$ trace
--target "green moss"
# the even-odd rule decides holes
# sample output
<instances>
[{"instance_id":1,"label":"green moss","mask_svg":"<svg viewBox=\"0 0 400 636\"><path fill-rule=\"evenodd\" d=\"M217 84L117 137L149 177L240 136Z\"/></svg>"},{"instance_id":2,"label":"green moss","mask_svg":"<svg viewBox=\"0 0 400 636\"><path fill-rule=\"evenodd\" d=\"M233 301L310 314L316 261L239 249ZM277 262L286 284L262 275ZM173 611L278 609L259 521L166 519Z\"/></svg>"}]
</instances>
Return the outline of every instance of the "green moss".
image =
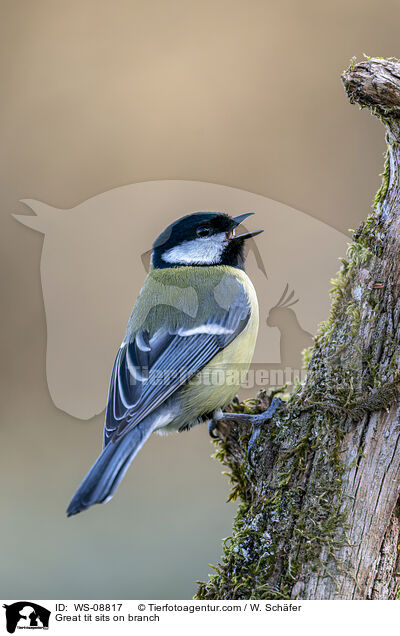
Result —
<instances>
[{"instance_id":1,"label":"green moss","mask_svg":"<svg viewBox=\"0 0 400 636\"><path fill-rule=\"evenodd\" d=\"M235 493L240 495L243 502L238 511L231 537L224 541L224 552L222 560L215 568L215 572L207 583L200 583L196 599L220 598L225 599L279 599L290 598L291 590L302 565L315 562L324 548L330 554L345 542L345 536L338 538L337 528L339 524L344 525L341 496L341 479L343 468L340 458L340 446L344 432L336 429L331 424L330 416L317 412L310 421L300 437L291 431L295 443L288 444L288 428L296 427L296 422L286 416L277 420L271 432L273 444L287 446L280 454L275 467L276 480L255 497L251 485L255 475L246 460L247 448L243 445L242 468L237 482L237 456L226 454L226 441L220 445L225 448L224 454L219 456L230 469L230 478L236 481ZM285 574L276 586L272 584L275 567L283 561ZM290 554L286 549L286 542L282 542L284 528L290 535ZM307 491L308 504L304 506L304 481L309 480ZM308 474L311 457L313 461L313 474ZM248 441L248 435L244 434L242 439Z\"/></svg>"},{"instance_id":2,"label":"green moss","mask_svg":"<svg viewBox=\"0 0 400 636\"><path fill-rule=\"evenodd\" d=\"M315 347L311 346L302 351L303 364L303 368L306 369L307 369L312 355L313 349Z\"/></svg>"},{"instance_id":3,"label":"green moss","mask_svg":"<svg viewBox=\"0 0 400 636\"><path fill-rule=\"evenodd\" d=\"M357 333L361 323L361 316L360 307L355 303L348 303L346 310L346 315L350 317L351 323L351 332L354 337Z\"/></svg>"},{"instance_id":4,"label":"green moss","mask_svg":"<svg viewBox=\"0 0 400 636\"><path fill-rule=\"evenodd\" d=\"M376 194L374 201L374 210L376 210L383 202L386 197L390 181L390 161L389 157L388 152L386 152L385 159L384 170L382 174L381 173L382 179L382 183L379 189Z\"/></svg>"},{"instance_id":5,"label":"green moss","mask_svg":"<svg viewBox=\"0 0 400 636\"><path fill-rule=\"evenodd\" d=\"M361 267L366 266L374 255L370 246L366 241L366 236L363 232L363 236L349 244L345 259L340 259L342 264L336 278L331 280L331 286L330 294L332 299L330 316L328 320L321 323L316 335L316 342L319 343L330 338L335 327L338 317L344 314L351 315L353 319L354 330L358 329L360 322L360 316L359 309L351 299L350 293L355 274Z\"/></svg>"}]
</instances>

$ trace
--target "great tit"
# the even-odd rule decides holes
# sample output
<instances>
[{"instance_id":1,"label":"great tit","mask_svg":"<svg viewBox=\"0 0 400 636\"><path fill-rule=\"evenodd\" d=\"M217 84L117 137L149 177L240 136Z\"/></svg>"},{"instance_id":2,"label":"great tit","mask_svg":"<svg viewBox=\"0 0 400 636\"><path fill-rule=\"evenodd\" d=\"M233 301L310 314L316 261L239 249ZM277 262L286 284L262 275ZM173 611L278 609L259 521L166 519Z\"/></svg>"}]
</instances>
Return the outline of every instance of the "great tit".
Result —
<instances>
[{"instance_id":1,"label":"great tit","mask_svg":"<svg viewBox=\"0 0 400 636\"><path fill-rule=\"evenodd\" d=\"M227 417L221 411L236 394L252 359L258 330L258 304L255 290L244 270L244 241L259 234L262 230L236 235L235 230L250 213L232 217L224 213L196 212L180 218L165 229L153 244L150 270L132 311L123 341L116 356L111 376L106 410L102 452L79 486L67 510L69 517L97 503L104 503L110 500L134 457L152 433L187 430L199 422Z\"/></svg>"}]
</instances>

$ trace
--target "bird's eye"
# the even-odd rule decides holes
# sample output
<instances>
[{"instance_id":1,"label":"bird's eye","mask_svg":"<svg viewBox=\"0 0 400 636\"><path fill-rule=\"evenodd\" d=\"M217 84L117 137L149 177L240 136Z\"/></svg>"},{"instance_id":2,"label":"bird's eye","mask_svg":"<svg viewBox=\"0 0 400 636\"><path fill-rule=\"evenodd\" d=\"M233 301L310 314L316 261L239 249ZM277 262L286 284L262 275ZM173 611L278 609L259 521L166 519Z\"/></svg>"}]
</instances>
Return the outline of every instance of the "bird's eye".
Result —
<instances>
[{"instance_id":1,"label":"bird's eye","mask_svg":"<svg viewBox=\"0 0 400 636\"><path fill-rule=\"evenodd\" d=\"M210 235L211 234L211 230L210 229L205 227L202 227L197 229L196 233L198 237L206 237Z\"/></svg>"}]
</instances>

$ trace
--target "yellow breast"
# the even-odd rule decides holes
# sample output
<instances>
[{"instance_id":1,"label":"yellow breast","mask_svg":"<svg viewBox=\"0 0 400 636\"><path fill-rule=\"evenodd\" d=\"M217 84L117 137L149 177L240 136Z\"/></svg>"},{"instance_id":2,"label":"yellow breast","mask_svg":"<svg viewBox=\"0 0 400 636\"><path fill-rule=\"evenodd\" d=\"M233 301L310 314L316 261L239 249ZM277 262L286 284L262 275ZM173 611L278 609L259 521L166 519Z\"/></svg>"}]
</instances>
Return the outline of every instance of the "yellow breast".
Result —
<instances>
[{"instance_id":1,"label":"yellow breast","mask_svg":"<svg viewBox=\"0 0 400 636\"><path fill-rule=\"evenodd\" d=\"M246 375L253 356L258 332L259 317L257 296L253 285L244 271L229 267L229 274L235 276L245 289L251 309L250 318L244 330L224 349L215 356L202 371L198 373L195 377L182 391L182 398L181 402L184 413L196 416L222 408L230 402L246 379Z\"/></svg>"}]
</instances>

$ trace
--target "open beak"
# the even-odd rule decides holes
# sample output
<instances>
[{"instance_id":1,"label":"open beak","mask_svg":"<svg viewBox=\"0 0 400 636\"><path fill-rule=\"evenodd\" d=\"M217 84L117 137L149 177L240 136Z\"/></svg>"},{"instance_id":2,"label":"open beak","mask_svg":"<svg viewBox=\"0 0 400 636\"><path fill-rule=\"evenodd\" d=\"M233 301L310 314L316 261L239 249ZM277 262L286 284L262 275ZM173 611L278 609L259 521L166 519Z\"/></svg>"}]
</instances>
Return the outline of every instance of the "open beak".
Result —
<instances>
[{"instance_id":1,"label":"open beak","mask_svg":"<svg viewBox=\"0 0 400 636\"><path fill-rule=\"evenodd\" d=\"M230 240L237 240L239 239L243 240L254 237L263 232L265 230L259 230L252 232L248 232L237 236L233 235L230 238ZM241 224L244 220L250 216L254 215L254 213L246 213L233 217L234 224L235 222L234 228Z\"/></svg>"}]
</instances>

